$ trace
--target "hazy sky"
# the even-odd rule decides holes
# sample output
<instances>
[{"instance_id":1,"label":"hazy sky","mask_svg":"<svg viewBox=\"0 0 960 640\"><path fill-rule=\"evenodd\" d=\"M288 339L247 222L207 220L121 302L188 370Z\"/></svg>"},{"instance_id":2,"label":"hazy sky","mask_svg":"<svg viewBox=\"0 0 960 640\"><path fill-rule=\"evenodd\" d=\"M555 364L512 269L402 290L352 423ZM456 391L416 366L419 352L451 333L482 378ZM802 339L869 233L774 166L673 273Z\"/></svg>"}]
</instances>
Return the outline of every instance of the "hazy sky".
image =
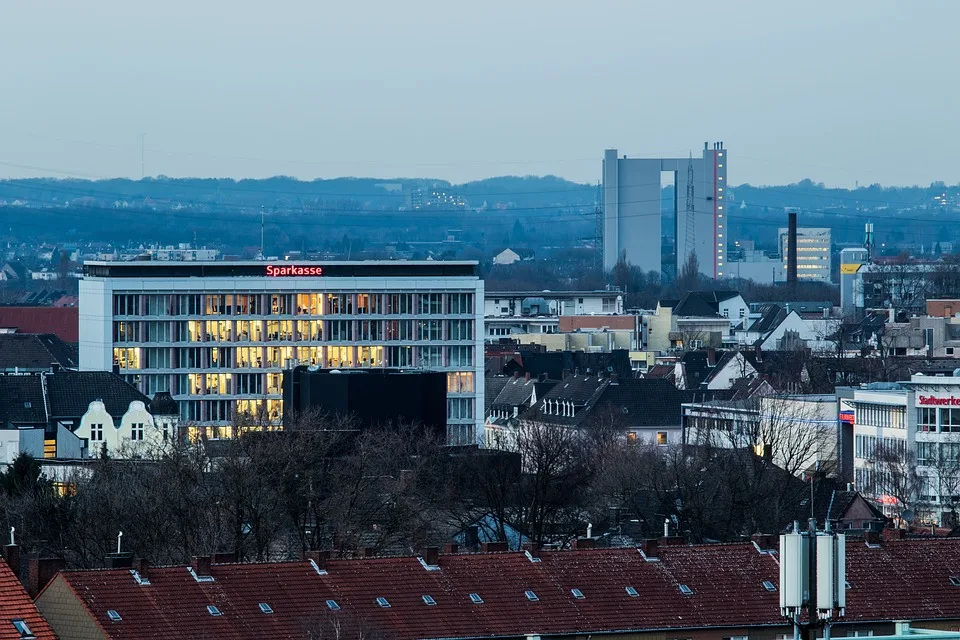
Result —
<instances>
[{"instance_id":1,"label":"hazy sky","mask_svg":"<svg viewBox=\"0 0 960 640\"><path fill-rule=\"evenodd\" d=\"M960 84L957 80L960 3L956 0L818 0L788 3L777 0L543 1L535 0L428 1L284 0L260 1L1 0L0 13L0 176L140 176L140 134L145 133L146 174L177 176L430 176L459 181L506 174L555 174L581 181L597 181L604 147L634 156L696 153L706 140L723 140L730 151L730 183L779 184L807 177L844 187L859 183L907 184L960 181Z\"/></svg>"}]
</instances>

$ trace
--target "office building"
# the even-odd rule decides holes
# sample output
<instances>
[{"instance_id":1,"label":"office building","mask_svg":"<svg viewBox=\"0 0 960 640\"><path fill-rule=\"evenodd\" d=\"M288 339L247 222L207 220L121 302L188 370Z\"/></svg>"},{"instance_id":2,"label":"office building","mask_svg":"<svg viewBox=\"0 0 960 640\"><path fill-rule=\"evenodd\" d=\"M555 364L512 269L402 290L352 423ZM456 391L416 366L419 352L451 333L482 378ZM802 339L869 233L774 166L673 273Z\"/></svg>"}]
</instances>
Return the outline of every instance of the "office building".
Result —
<instances>
[{"instance_id":1,"label":"office building","mask_svg":"<svg viewBox=\"0 0 960 640\"><path fill-rule=\"evenodd\" d=\"M603 267L610 271L623 251L627 260L645 271L658 271L670 277L680 272L690 253L696 252L702 274L712 278L722 278L730 275L725 265L727 235L727 150L720 143L704 144L703 156L687 158L635 158L619 157L616 149L606 149L603 162L602 218ZM673 183L673 196L667 204L663 200L661 184ZM687 202L689 196L693 206L692 215L688 215ZM672 174L672 180L661 181L664 172Z\"/></svg>"},{"instance_id":2,"label":"office building","mask_svg":"<svg viewBox=\"0 0 960 640\"><path fill-rule=\"evenodd\" d=\"M798 227L797 232L797 278L799 282L812 281L831 282L831 230L827 228ZM783 260L784 269L787 269L788 257L788 228L779 228L779 240L780 254Z\"/></svg>"},{"instance_id":3,"label":"office building","mask_svg":"<svg viewBox=\"0 0 960 640\"><path fill-rule=\"evenodd\" d=\"M169 390L179 407L181 420L197 436L201 428L211 437L232 435L231 427L242 415L279 426L282 418L282 373L299 364L331 368L415 368L445 372L448 380L448 443L474 443L482 436L483 387L477 383L483 372L482 322L483 285L475 262L387 261L345 262L86 262L80 288L80 367L86 370L115 370L146 394Z\"/></svg>"}]
</instances>

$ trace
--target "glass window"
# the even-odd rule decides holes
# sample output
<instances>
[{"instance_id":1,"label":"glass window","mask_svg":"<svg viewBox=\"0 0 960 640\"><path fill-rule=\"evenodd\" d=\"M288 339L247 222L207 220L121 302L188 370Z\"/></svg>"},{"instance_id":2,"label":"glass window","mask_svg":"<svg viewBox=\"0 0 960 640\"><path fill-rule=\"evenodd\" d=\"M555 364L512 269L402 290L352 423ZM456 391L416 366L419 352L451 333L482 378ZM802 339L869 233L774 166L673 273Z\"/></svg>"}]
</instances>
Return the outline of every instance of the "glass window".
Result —
<instances>
[{"instance_id":1,"label":"glass window","mask_svg":"<svg viewBox=\"0 0 960 640\"><path fill-rule=\"evenodd\" d=\"M960 432L960 409L952 409L940 408L940 427L942 432Z\"/></svg>"},{"instance_id":2,"label":"glass window","mask_svg":"<svg viewBox=\"0 0 960 640\"><path fill-rule=\"evenodd\" d=\"M447 377L447 389L448 393L472 393L475 391L474 376L474 372L448 372Z\"/></svg>"},{"instance_id":3,"label":"glass window","mask_svg":"<svg viewBox=\"0 0 960 640\"><path fill-rule=\"evenodd\" d=\"M437 293L419 294L419 313L423 315L436 315L442 313L442 294Z\"/></svg>"},{"instance_id":4,"label":"glass window","mask_svg":"<svg viewBox=\"0 0 960 640\"><path fill-rule=\"evenodd\" d=\"M438 346L424 346L420 348L418 365L424 367L442 367L442 348Z\"/></svg>"},{"instance_id":5,"label":"glass window","mask_svg":"<svg viewBox=\"0 0 960 640\"><path fill-rule=\"evenodd\" d=\"M113 359L114 365L121 369L141 369L141 361L140 359L141 349L137 347L132 348L113 348Z\"/></svg>"},{"instance_id":6,"label":"glass window","mask_svg":"<svg viewBox=\"0 0 960 640\"><path fill-rule=\"evenodd\" d=\"M322 294L312 293L302 293L296 295L297 314L306 315L322 315Z\"/></svg>"}]
</instances>

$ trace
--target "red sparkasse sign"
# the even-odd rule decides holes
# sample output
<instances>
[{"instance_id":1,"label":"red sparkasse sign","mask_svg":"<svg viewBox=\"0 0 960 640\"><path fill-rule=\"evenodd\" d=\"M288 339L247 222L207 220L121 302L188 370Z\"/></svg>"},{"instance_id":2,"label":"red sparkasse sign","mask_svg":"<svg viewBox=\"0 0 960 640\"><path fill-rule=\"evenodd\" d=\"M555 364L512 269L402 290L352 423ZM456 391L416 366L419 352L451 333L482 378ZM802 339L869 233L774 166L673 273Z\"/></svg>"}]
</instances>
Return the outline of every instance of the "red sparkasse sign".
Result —
<instances>
[{"instance_id":1,"label":"red sparkasse sign","mask_svg":"<svg viewBox=\"0 0 960 640\"><path fill-rule=\"evenodd\" d=\"M322 276L322 267L318 266L282 265L267 265L266 270L266 275L272 277L290 276L294 277L301 276Z\"/></svg>"},{"instance_id":2,"label":"red sparkasse sign","mask_svg":"<svg viewBox=\"0 0 960 640\"><path fill-rule=\"evenodd\" d=\"M923 406L960 406L960 397L953 396L947 397L926 396L918 395L917 404Z\"/></svg>"}]
</instances>

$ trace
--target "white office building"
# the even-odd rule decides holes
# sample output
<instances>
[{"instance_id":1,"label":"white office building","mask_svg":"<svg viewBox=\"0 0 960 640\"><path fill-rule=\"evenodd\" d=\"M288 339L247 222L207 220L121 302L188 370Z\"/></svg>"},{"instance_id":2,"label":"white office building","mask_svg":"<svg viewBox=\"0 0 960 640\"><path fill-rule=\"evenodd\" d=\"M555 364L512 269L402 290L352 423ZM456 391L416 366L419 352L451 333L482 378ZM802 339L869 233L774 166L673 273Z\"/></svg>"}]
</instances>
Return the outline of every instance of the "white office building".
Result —
<instances>
[{"instance_id":1,"label":"white office building","mask_svg":"<svg viewBox=\"0 0 960 640\"><path fill-rule=\"evenodd\" d=\"M831 228L821 228L799 227L797 231L797 277L799 281L814 281L831 282ZM784 270L787 270L788 254L788 228L779 228L779 244Z\"/></svg>"},{"instance_id":2,"label":"white office building","mask_svg":"<svg viewBox=\"0 0 960 640\"><path fill-rule=\"evenodd\" d=\"M115 370L147 395L169 390L179 407L181 420L195 435L204 431L208 437L231 436L230 427L244 415L257 416L279 426L282 414L282 373L299 364L333 368L386 367L447 371L448 443L471 444L481 440L483 432L483 286L475 262L385 261L303 263L251 261L187 262L138 261L134 262L87 262L80 286L80 367L85 370Z\"/></svg>"}]
</instances>

